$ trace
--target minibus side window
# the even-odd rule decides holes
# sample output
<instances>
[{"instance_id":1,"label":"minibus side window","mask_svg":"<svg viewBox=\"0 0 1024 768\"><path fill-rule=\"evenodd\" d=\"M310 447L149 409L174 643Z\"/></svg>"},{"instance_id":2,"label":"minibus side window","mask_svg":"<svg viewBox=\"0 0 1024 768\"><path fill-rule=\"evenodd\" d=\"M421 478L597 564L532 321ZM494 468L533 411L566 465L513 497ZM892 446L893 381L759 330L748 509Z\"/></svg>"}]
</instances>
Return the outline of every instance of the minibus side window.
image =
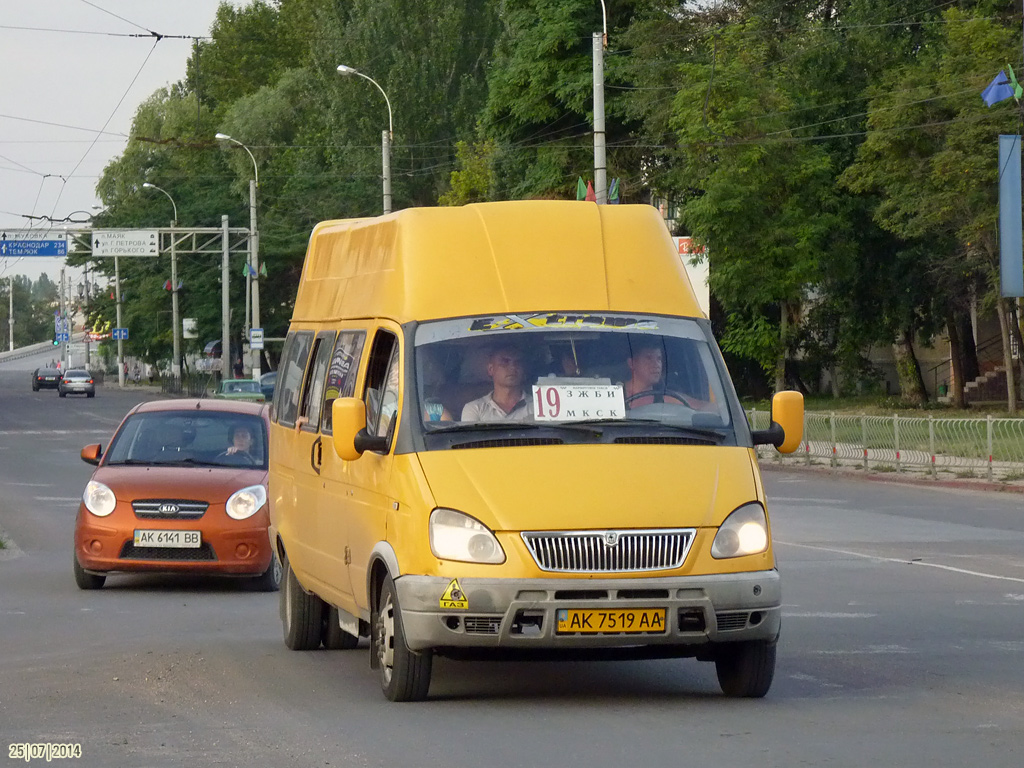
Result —
<instances>
[{"instance_id":1,"label":"minibus side window","mask_svg":"<svg viewBox=\"0 0 1024 768\"><path fill-rule=\"evenodd\" d=\"M275 415L278 423L292 428L295 424L305 369L313 339L313 331L300 331L290 335L286 344L287 348L279 369L279 380L277 385L279 394L275 399Z\"/></svg>"},{"instance_id":2,"label":"minibus side window","mask_svg":"<svg viewBox=\"0 0 1024 768\"><path fill-rule=\"evenodd\" d=\"M307 377L299 412L299 416L307 419L302 429L315 432L319 427L325 380L335 335L333 331L320 333L315 340L312 355L313 362L310 367L310 373Z\"/></svg>"},{"instance_id":3,"label":"minibus side window","mask_svg":"<svg viewBox=\"0 0 1024 768\"><path fill-rule=\"evenodd\" d=\"M321 419L323 434L332 434L332 406L335 399L341 397L353 397L355 390L359 363L365 339L365 331L342 331L339 335L328 368Z\"/></svg>"},{"instance_id":4,"label":"minibus side window","mask_svg":"<svg viewBox=\"0 0 1024 768\"><path fill-rule=\"evenodd\" d=\"M397 339L393 334L381 330L375 337L368 364L364 394L364 401L366 405L366 431L373 436L386 436L391 417L395 414L398 397L398 356L399 352Z\"/></svg>"}]
</instances>

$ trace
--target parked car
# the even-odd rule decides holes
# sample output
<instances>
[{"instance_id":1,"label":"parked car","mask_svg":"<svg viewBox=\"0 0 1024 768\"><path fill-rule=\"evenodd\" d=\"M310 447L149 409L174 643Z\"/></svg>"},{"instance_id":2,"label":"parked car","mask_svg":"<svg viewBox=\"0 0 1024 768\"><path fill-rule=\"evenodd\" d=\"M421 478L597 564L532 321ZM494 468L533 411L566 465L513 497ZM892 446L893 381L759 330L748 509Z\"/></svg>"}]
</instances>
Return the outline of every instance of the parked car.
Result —
<instances>
[{"instance_id":1,"label":"parked car","mask_svg":"<svg viewBox=\"0 0 1024 768\"><path fill-rule=\"evenodd\" d=\"M273 400L277 377L277 371L272 371L262 375L260 378L260 388L264 395L266 401L269 402Z\"/></svg>"},{"instance_id":2,"label":"parked car","mask_svg":"<svg viewBox=\"0 0 1024 768\"><path fill-rule=\"evenodd\" d=\"M57 387L59 396L63 398L68 394L84 394L90 398L95 397L95 385L93 376L88 370L82 369L70 369L64 373Z\"/></svg>"},{"instance_id":3,"label":"parked car","mask_svg":"<svg viewBox=\"0 0 1024 768\"><path fill-rule=\"evenodd\" d=\"M264 402L266 398L262 392L260 382L250 379L224 379L220 384L214 397L238 400L246 400L258 402Z\"/></svg>"},{"instance_id":4,"label":"parked car","mask_svg":"<svg viewBox=\"0 0 1024 768\"><path fill-rule=\"evenodd\" d=\"M74 534L74 578L81 589L101 589L108 574L115 572L170 572L252 577L257 588L267 591L277 590L281 571L268 539L267 462L267 407L261 404L205 399L178 399L143 403L134 407L120 424L105 452L99 443L83 447L80 458L97 467L86 486L77 515Z\"/></svg>"},{"instance_id":5,"label":"parked car","mask_svg":"<svg viewBox=\"0 0 1024 768\"><path fill-rule=\"evenodd\" d=\"M48 367L34 369L32 376L32 389L35 393L42 388L57 389L63 375L59 369Z\"/></svg>"}]
</instances>

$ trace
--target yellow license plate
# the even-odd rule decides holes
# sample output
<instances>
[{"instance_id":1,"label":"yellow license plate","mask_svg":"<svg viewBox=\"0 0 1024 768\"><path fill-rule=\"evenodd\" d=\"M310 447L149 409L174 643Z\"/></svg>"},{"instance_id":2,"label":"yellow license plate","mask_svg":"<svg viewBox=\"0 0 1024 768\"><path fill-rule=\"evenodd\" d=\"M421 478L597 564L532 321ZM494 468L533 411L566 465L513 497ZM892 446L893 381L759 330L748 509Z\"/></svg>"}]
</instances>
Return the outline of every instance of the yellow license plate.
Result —
<instances>
[{"instance_id":1,"label":"yellow license plate","mask_svg":"<svg viewBox=\"0 0 1024 768\"><path fill-rule=\"evenodd\" d=\"M557 614L557 625L556 630L558 634L664 634L666 627L666 608L637 608L635 609L558 609Z\"/></svg>"}]
</instances>

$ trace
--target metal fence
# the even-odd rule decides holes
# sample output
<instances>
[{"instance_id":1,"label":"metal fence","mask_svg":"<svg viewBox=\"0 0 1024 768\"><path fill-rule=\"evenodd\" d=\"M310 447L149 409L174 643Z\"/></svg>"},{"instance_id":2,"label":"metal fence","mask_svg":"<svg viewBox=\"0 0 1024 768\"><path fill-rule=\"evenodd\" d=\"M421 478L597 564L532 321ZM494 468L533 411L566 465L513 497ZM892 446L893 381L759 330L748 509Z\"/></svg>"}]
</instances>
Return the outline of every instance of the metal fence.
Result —
<instances>
[{"instance_id":1,"label":"metal fence","mask_svg":"<svg viewBox=\"0 0 1024 768\"><path fill-rule=\"evenodd\" d=\"M1024 419L996 418L950 418L854 415L805 412L803 444L791 455L780 455L772 446L759 446L758 451L761 458L787 462L800 461L809 465L827 462L831 466L853 466L880 471L922 472L934 477L976 477L1005 480L1024 479ZM752 409L746 414L752 429L766 429L769 425L769 412Z\"/></svg>"}]
</instances>

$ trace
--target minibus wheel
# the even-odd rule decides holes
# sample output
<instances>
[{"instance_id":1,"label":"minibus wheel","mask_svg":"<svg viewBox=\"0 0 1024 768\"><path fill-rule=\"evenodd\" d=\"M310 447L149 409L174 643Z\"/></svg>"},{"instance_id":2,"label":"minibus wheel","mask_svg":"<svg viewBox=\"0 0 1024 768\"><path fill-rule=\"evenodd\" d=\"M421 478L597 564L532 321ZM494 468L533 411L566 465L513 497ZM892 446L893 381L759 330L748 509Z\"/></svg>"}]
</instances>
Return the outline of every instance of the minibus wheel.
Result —
<instances>
[{"instance_id":1,"label":"minibus wheel","mask_svg":"<svg viewBox=\"0 0 1024 768\"><path fill-rule=\"evenodd\" d=\"M280 591L281 613L285 644L290 650L314 650L320 647L324 605L323 601L317 596L303 590L286 556L283 564L284 570L283 586Z\"/></svg>"},{"instance_id":2,"label":"minibus wheel","mask_svg":"<svg viewBox=\"0 0 1024 768\"><path fill-rule=\"evenodd\" d=\"M358 636L354 636L340 628L338 610L333 606L328 606L324 614L322 637L322 644L326 650L349 650L357 647L359 640Z\"/></svg>"},{"instance_id":3,"label":"minibus wheel","mask_svg":"<svg viewBox=\"0 0 1024 768\"><path fill-rule=\"evenodd\" d=\"M723 692L727 697L758 698L766 695L772 684L776 662L777 642L761 640L722 644L715 657L717 676Z\"/></svg>"},{"instance_id":4,"label":"minibus wheel","mask_svg":"<svg viewBox=\"0 0 1024 768\"><path fill-rule=\"evenodd\" d=\"M381 677L382 689L387 699L395 702L424 700L428 694L432 664L432 651L412 652L406 645L400 607L393 581L390 576L386 576L382 585L371 633L371 650L376 656Z\"/></svg>"}]
</instances>

